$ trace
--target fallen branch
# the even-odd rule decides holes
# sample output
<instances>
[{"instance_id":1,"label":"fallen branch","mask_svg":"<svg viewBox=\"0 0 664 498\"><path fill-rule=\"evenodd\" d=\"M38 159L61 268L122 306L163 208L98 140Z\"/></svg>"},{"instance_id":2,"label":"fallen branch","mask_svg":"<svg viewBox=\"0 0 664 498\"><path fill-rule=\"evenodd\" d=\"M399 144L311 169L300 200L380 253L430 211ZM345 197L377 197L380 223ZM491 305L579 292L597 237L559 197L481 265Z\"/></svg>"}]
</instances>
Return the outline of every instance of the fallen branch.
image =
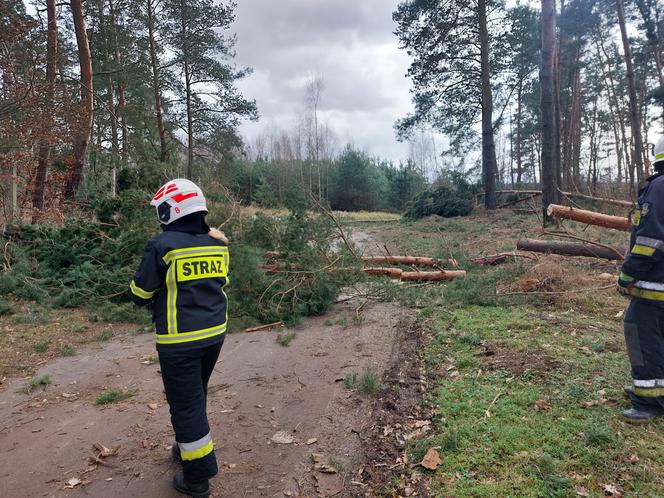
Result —
<instances>
[{"instance_id":1,"label":"fallen branch","mask_svg":"<svg viewBox=\"0 0 664 498\"><path fill-rule=\"evenodd\" d=\"M611 260L622 260L625 252L621 253L619 249L610 247L600 247L595 245L567 242L532 239L522 239L517 242L517 249L523 251L562 255L567 256L573 256L590 257Z\"/></svg>"},{"instance_id":2,"label":"fallen branch","mask_svg":"<svg viewBox=\"0 0 664 498\"><path fill-rule=\"evenodd\" d=\"M350 252L356 259L360 259L352 246L349 242L342 227L332 212L325 208L315 196L313 193L310 193L310 197L312 201L327 217L331 219L336 226L339 234L344 243Z\"/></svg>"},{"instance_id":3,"label":"fallen branch","mask_svg":"<svg viewBox=\"0 0 664 498\"><path fill-rule=\"evenodd\" d=\"M279 321L277 322L271 323L245 329L240 332L243 333L247 333L259 331L277 327L281 327L285 325L283 321Z\"/></svg>"},{"instance_id":4,"label":"fallen branch","mask_svg":"<svg viewBox=\"0 0 664 498\"><path fill-rule=\"evenodd\" d=\"M572 198L581 198L595 202L610 204L631 209L634 205L634 203L630 201L593 196L576 192L567 192L559 190L562 195ZM513 201L514 203L530 199L530 198L539 196L543 193L538 190L499 190L495 192L498 195L503 194L514 195L518 195L520 194L530 196ZM477 193L478 198L484 196L485 192Z\"/></svg>"},{"instance_id":5,"label":"fallen branch","mask_svg":"<svg viewBox=\"0 0 664 498\"><path fill-rule=\"evenodd\" d=\"M573 294L589 292L612 289L615 289L616 284L611 284L605 286L589 288L568 290L562 291L541 291L523 292L519 292L497 293L496 296L501 297L521 295L550 295Z\"/></svg>"},{"instance_id":6,"label":"fallen branch","mask_svg":"<svg viewBox=\"0 0 664 498\"><path fill-rule=\"evenodd\" d=\"M507 253L502 253L480 257L474 258L470 260L471 264L478 266L492 266L496 265L501 264L507 261L513 261L519 258L523 258L536 261L538 259L534 256L521 254L514 252L509 252Z\"/></svg>"},{"instance_id":7,"label":"fallen branch","mask_svg":"<svg viewBox=\"0 0 664 498\"><path fill-rule=\"evenodd\" d=\"M588 224L627 232L631 231L631 224L629 219L625 217L615 216L595 212L572 208L554 204L550 204L547 210L548 215L553 218L560 219L568 219Z\"/></svg>"}]
</instances>

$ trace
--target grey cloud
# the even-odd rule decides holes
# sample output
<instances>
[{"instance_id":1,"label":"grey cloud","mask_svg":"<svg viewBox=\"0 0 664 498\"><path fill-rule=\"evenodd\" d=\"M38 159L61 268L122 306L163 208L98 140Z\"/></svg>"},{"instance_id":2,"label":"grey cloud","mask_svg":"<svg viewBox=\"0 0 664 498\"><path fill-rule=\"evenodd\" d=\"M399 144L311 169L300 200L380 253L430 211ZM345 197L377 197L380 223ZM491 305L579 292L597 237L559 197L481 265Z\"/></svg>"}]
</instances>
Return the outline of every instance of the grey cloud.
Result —
<instances>
[{"instance_id":1,"label":"grey cloud","mask_svg":"<svg viewBox=\"0 0 664 498\"><path fill-rule=\"evenodd\" d=\"M407 146L396 142L393 131L393 123L410 110L409 82L404 76L409 63L407 55L398 49L391 15L397 4L398 0L239 0L234 28L238 36L237 64L253 67L254 73L239 84L245 96L257 99L261 122L243 125L242 131L250 141L264 129L292 127L303 110L305 81L313 74L321 74L325 82L322 104L322 111L342 143L350 141L374 154L396 159L407 156Z\"/></svg>"}]
</instances>

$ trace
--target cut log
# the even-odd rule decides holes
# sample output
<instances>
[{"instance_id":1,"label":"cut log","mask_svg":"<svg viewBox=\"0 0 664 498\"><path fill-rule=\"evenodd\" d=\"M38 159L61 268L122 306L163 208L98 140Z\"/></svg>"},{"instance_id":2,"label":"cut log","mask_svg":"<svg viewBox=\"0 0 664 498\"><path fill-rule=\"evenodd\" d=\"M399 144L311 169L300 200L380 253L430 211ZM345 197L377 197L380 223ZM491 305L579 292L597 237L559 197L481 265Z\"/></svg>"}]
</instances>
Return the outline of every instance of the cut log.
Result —
<instances>
[{"instance_id":1,"label":"cut log","mask_svg":"<svg viewBox=\"0 0 664 498\"><path fill-rule=\"evenodd\" d=\"M400 279L403 272L401 269L395 268L382 268L376 267L378 268L365 268L364 271L366 274L374 276L388 276L391 278Z\"/></svg>"},{"instance_id":2,"label":"cut log","mask_svg":"<svg viewBox=\"0 0 664 498\"><path fill-rule=\"evenodd\" d=\"M363 271L369 275L378 276L383 275L392 278L404 281L447 281L466 277L466 272L457 270L453 271L418 272L405 272L400 269L392 268L367 268Z\"/></svg>"},{"instance_id":3,"label":"cut log","mask_svg":"<svg viewBox=\"0 0 664 498\"><path fill-rule=\"evenodd\" d=\"M424 266L435 267L449 265L458 268L458 262L453 259L446 259L436 260L433 258L427 257L405 256L365 256L361 259L368 264L388 264L413 266L411 265L420 266Z\"/></svg>"},{"instance_id":4,"label":"cut log","mask_svg":"<svg viewBox=\"0 0 664 498\"><path fill-rule=\"evenodd\" d=\"M567 219L577 221L591 225L599 226L627 232L631 231L631 224L628 218L624 217L608 215L591 211L582 210L554 204L550 204L547 210L548 216L559 219Z\"/></svg>"},{"instance_id":5,"label":"cut log","mask_svg":"<svg viewBox=\"0 0 664 498\"><path fill-rule=\"evenodd\" d=\"M457 270L455 271L422 272L402 272L401 277L401 281L448 281L466 277L466 272L461 270Z\"/></svg>"},{"instance_id":6,"label":"cut log","mask_svg":"<svg viewBox=\"0 0 664 498\"><path fill-rule=\"evenodd\" d=\"M590 244L532 239L523 239L518 241L517 248L519 250L542 253L558 254L568 256L577 256L598 258L612 260L622 260L626 252L626 248L601 247Z\"/></svg>"}]
</instances>

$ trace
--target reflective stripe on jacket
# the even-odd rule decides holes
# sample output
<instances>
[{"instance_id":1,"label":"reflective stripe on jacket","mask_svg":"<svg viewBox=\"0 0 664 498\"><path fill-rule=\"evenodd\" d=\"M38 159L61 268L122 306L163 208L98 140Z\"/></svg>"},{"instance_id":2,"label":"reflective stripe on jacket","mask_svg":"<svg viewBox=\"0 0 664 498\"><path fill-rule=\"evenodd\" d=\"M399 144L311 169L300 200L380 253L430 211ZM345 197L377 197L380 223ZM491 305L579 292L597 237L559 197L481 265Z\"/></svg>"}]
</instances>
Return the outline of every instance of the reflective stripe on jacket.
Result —
<instances>
[{"instance_id":1,"label":"reflective stripe on jacket","mask_svg":"<svg viewBox=\"0 0 664 498\"><path fill-rule=\"evenodd\" d=\"M135 302L140 305L153 303L153 319L156 329L157 349L178 347L183 348L199 347L217 342L226 330L228 313L227 298L224 289L228 283L229 256L228 247L221 241L204 234L196 234L174 231L165 231L147 244L143 258L130 286Z\"/></svg>"}]
</instances>

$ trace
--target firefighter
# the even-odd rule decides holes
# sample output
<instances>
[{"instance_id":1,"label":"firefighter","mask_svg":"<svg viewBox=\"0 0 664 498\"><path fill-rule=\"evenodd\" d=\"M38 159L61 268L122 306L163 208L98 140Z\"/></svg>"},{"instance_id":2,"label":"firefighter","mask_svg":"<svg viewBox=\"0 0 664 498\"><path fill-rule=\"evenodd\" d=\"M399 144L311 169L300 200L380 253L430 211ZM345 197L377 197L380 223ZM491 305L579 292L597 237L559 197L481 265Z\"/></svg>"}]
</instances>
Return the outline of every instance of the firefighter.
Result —
<instances>
[{"instance_id":1,"label":"firefighter","mask_svg":"<svg viewBox=\"0 0 664 498\"><path fill-rule=\"evenodd\" d=\"M629 253L622 266L617 289L623 294L632 297L624 319L624 331L628 355L630 360L633 385L626 390L632 406L623 413L624 420L631 423L645 423L664 414L664 135L655 146L654 175L648 178L639 192L637 205L631 215L632 231Z\"/></svg>"},{"instance_id":2,"label":"firefighter","mask_svg":"<svg viewBox=\"0 0 664 498\"><path fill-rule=\"evenodd\" d=\"M173 480L174 487L183 494L198 498L208 497L210 493L209 479L217 474L218 467L206 412L207 385L223 345L227 323L227 300L224 289L228 282L229 254L226 239L222 232L208 227L205 220L207 210L205 198L200 188L188 179L174 179L160 188L150 203L156 208L163 232L147 243L143 258L130 286L134 301L137 305L151 305L156 331L156 347L176 441L173 447L173 458L182 464L182 470L177 472Z\"/></svg>"}]
</instances>

